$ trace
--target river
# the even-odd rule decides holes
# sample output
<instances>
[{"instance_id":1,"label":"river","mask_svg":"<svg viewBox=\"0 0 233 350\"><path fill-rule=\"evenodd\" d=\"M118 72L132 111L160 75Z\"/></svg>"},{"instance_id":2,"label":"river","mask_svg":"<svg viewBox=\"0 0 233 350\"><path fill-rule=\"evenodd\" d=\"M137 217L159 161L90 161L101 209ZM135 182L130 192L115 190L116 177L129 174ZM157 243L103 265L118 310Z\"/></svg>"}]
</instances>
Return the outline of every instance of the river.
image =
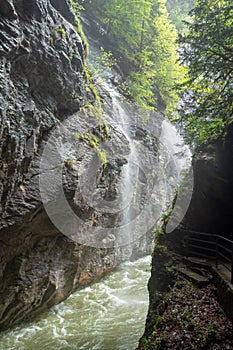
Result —
<instances>
[{"instance_id":1,"label":"river","mask_svg":"<svg viewBox=\"0 0 233 350\"><path fill-rule=\"evenodd\" d=\"M0 350L99 350L132 350L136 348L139 338L143 334L148 305L148 299L147 284L150 274L150 265L151 257L148 256L133 262L125 262L114 271L97 283L92 285L77 292L71 296L64 302L54 307L50 310L31 323L14 328L12 331L4 333L0 342Z\"/></svg>"},{"instance_id":2,"label":"river","mask_svg":"<svg viewBox=\"0 0 233 350\"><path fill-rule=\"evenodd\" d=\"M148 298L147 285L150 274L150 267L151 257L147 256L133 262L124 262L114 271L96 283L75 293L62 303L52 308L31 323L23 324L3 334L0 343L0 350L102 350L134 350L137 346L139 338L143 334L148 307ZM170 178L176 185L180 180L180 172L188 165L189 153L180 137L176 133L176 129L164 120L162 125L160 137L160 151L162 159L161 163L164 169L163 176L158 183L163 182L163 187L169 192L167 198L171 200ZM134 168L138 158L144 158L137 153L134 141L131 137L128 125L130 125L127 113L122 109L116 88L109 82L104 85L112 97L113 106L117 107L119 118L119 127L128 140L130 147L130 152L123 180L128 193L131 188L131 178L135 176ZM99 49L91 44L91 53L88 64L99 67ZM107 78L111 80L113 72L103 69ZM158 196L161 203L161 197L166 197L165 189L162 196ZM181 149L185 154L177 155ZM141 225L146 226L143 220ZM127 219L123 216L122 220ZM147 154L147 148L144 153ZM127 211L125 215L129 215Z\"/></svg>"}]
</instances>

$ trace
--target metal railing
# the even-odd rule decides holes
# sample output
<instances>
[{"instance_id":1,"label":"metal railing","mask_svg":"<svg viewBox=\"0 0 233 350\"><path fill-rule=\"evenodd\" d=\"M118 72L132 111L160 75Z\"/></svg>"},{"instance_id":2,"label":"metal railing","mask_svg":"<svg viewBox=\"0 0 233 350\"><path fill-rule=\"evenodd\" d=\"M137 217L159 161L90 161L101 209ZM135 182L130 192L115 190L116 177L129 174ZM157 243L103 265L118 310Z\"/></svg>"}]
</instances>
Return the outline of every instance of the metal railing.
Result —
<instances>
[{"instance_id":1,"label":"metal railing","mask_svg":"<svg viewBox=\"0 0 233 350\"><path fill-rule=\"evenodd\" d=\"M233 285L233 241L220 235L207 233L199 232L184 230L185 234L184 239L184 244L188 254L194 256L199 256L216 261L214 262L217 269L219 264L223 265L227 270L231 272L231 282Z\"/></svg>"}]
</instances>

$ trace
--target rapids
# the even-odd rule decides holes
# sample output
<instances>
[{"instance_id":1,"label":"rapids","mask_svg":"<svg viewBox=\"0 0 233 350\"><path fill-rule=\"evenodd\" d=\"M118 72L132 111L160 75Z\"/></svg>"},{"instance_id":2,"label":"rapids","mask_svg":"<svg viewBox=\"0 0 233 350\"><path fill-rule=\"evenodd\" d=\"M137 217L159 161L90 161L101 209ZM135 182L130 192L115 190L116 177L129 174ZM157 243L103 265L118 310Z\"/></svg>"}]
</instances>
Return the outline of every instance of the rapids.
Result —
<instances>
[{"instance_id":1,"label":"rapids","mask_svg":"<svg viewBox=\"0 0 233 350\"><path fill-rule=\"evenodd\" d=\"M151 257L148 256L133 262L125 262L113 272L98 282L77 292L71 296L64 302L54 307L49 311L40 316L37 320L23 326L14 328L12 331L3 334L0 344L0 350L132 350L136 348L138 340L143 333L148 306L147 282L150 275L150 265Z\"/></svg>"}]
</instances>

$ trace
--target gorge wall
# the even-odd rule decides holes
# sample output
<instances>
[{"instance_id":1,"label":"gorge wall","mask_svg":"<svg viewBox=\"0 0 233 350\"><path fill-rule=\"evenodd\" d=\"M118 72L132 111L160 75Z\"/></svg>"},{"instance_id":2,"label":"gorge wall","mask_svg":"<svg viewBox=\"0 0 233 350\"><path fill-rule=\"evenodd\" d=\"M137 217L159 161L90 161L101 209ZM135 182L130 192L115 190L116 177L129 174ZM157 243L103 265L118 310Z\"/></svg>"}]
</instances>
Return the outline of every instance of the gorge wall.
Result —
<instances>
[{"instance_id":1,"label":"gorge wall","mask_svg":"<svg viewBox=\"0 0 233 350\"><path fill-rule=\"evenodd\" d=\"M175 290L174 284L179 278L177 272L174 268L181 265L185 267L185 261L183 258L188 255L184 240L184 236L187 234L185 230L217 234L232 240L232 231L233 217L232 219L233 205L232 199L233 193L233 128L231 123L227 129L226 135L201 147L201 148L193 158L192 164L194 185L191 202L185 216L179 226L172 233L165 233L157 236L152 262L152 266L151 275L148 286L150 302L144 337L142 338L138 349L144 349L146 342L150 345L150 340L153 339L153 332L159 319L165 310L168 304L164 301L169 293L169 290ZM232 313L229 306L226 301L227 297L222 293L229 293L220 288L217 293L220 303L228 316L232 321ZM191 189L183 186L178 195L178 202L182 203L182 200ZM221 286L226 284L221 281Z\"/></svg>"},{"instance_id":2,"label":"gorge wall","mask_svg":"<svg viewBox=\"0 0 233 350\"><path fill-rule=\"evenodd\" d=\"M1 258L0 271L1 280L0 295L0 328L6 328L26 317L32 312L63 299L69 294L80 278L81 270L77 263L78 258L75 252L76 246L54 229L42 208L38 184L38 161L43 143L49 132L56 124L58 119L64 119L71 113L80 109L84 102L84 85L85 81L83 71L84 50L81 38L74 29L75 19L66 1L1 1L0 18L1 36L0 40L1 90L0 161L0 196L1 200L0 241L0 254ZM61 28L65 30L65 38L62 37ZM72 61L68 56L72 50ZM80 254L85 254L84 248Z\"/></svg>"},{"instance_id":3,"label":"gorge wall","mask_svg":"<svg viewBox=\"0 0 233 350\"><path fill-rule=\"evenodd\" d=\"M199 154L194 159L193 165L194 173L194 189L190 206L183 223L185 227L189 228L195 231L215 233L232 239L232 216L233 204L232 200L233 190L233 129L232 124L230 124L224 137L210 143L202 148Z\"/></svg>"},{"instance_id":4,"label":"gorge wall","mask_svg":"<svg viewBox=\"0 0 233 350\"><path fill-rule=\"evenodd\" d=\"M113 101L103 89L98 90L88 78L85 66L85 45L76 27L77 23L67 0L6 0L0 2L0 113L1 117L0 134L0 274L0 331L8 328L15 324L31 318L43 310L67 298L73 291L94 281L113 269L122 261L151 252L153 241L153 230L127 244L114 245L113 226L119 227L123 214L98 212L84 201L83 190L87 196L92 192L99 198L108 202L114 201L117 192L121 184L121 174L130 152L129 139L122 128L117 127L117 108L113 109ZM64 212L57 182L57 171L61 176L66 200L72 210L87 225L80 229L81 235L80 241L67 235L56 227L42 204L40 188L41 160L46 144L56 129L52 152L60 147L62 154L60 158L55 154L42 170L49 173L44 194L44 200L55 216L60 218L66 232L72 227L72 221ZM156 165L158 161L156 137L148 136L143 127L128 131L133 135L135 142L145 150L150 161L144 160L144 170L150 162ZM87 229L100 226L105 228L97 238L99 245L88 243ZM138 182L144 189L140 195L143 199L150 185L143 173L139 171ZM135 204L130 215L136 215L140 208ZM81 188L86 179L89 193ZM92 174L92 167L98 167L98 172ZM134 119L136 112L132 109L131 114ZM64 137L68 128L71 134ZM105 152L109 155L106 161ZM157 201L151 209L157 206Z\"/></svg>"}]
</instances>

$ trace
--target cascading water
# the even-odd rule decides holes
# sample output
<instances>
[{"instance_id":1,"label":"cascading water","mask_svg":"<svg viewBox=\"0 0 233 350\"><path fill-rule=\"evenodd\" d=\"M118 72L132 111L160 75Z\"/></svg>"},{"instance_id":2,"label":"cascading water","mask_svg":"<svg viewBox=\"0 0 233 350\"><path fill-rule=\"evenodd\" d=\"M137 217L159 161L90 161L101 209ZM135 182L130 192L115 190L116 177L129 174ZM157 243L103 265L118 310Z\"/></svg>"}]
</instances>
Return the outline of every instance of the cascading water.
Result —
<instances>
[{"instance_id":1,"label":"cascading water","mask_svg":"<svg viewBox=\"0 0 233 350\"><path fill-rule=\"evenodd\" d=\"M122 188L121 190L123 194L123 214L121 220L121 226L123 227L128 223L132 223L131 207L134 200L135 193L139 192L137 186L138 174L138 170L137 161L138 157L137 150L134 144L134 141L131 136L130 120L128 119L128 115L122 107L119 102L120 96L115 90L112 90L112 97L114 112L115 115L118 116L118 126L121 131L125 135L128 142L130 151L127 157L127 164L123 168L121 180L122 182L121 184ZM135 228L133 224L130 226L126 226L126 230L123 230L123 234L126 238L126 241L131 242L132 232Z\"/></svg>"},{"instance_id":2,"label":"cascading water","mask_svg":"<svg viewBox=\"0 0 233 350\"><path fill-rule=\"evenodd\" d=\"M110 274L98 283L79 291L63 303L55 307L32 323L16 328L10 332L4 334L1 341L0 349L35 350L133 350L137 345L138 340L143 333L148 304L147 283L150 275L149 268L151 259L147 256L136 261L123 263L116 271ZM173 127L166 121L160 122L153 120L143 124L137 111L121 103L119 95L109 81L105 86L112 99L113 113L115 117L114 123L124 136L128 145L129 152L124 156L126 161L122 168L121 181L122 214L118 223L121 228L124 245L141 237L142 231L152 228L150 220L157 213L161 213L170 199L181 177L182 169L186 168L190 158L190 154ZM152 131L158 127L156 142ZM151 124L155 122L155 127L152 128ZM93 48L94 51L98 53L98 49ZM144 152L149 152L146 158ZM149 207L147 201L147 196L149 200ZM104 72L108 76L109 72Z\"/></svg>"}]
</instances>

